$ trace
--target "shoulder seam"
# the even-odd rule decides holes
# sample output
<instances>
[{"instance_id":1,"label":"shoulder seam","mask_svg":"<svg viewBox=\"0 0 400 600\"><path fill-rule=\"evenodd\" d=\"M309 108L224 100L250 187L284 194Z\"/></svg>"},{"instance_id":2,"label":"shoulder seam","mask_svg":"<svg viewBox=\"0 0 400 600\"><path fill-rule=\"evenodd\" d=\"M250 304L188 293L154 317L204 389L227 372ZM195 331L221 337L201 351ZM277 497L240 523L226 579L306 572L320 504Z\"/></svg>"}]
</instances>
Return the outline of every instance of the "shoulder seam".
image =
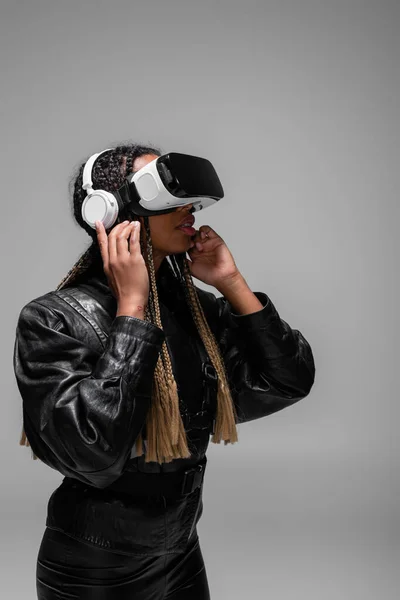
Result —
<instances>
[{"instance_id":1,"label":"shoulder seam","mask_svg":"<svg viewBox=\"0 0 400 600\"><path fill-rule=\"evenodd\" d=\"M56 318L56 322L52 328L53 329L57 329L62 326L63 322L62 321L53 308L43 303L36 299L32 299L28 304L36 304L46 309L52 313Z\"/></svg>"}]
</instances>

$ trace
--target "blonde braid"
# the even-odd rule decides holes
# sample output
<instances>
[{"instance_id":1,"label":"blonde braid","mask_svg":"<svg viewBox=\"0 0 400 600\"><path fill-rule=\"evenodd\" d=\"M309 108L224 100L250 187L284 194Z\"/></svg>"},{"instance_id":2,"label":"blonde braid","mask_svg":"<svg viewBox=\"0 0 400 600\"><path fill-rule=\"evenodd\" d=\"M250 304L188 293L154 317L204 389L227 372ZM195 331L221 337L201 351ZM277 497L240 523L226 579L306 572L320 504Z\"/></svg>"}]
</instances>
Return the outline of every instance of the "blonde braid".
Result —
<instances>
[{"instance_id":1,"label":"blonde braid","mask_svg":"<svg viewBox=\"0 0 400 600\"><path fill-rule=\"evenodd\" d=\"M211 441L215 443L220 443L221 439L225 441L225 446L229 443L234 443L238 441L238 437L236 425L237 415L235 405L231 395L224 363L216 340L211 330L207 321L195 287L193 281L189 268L187 257L183 257L183 272L186 285L184 286L188 301L195 323L210 359L217 373L218 379L217 410L215 427L215 431Z\"/></svg>"},{"instance_id":2,"label":"blonde braid","mask_svg":"<svg viewBox=\"0 0 400 600\"><path fill-rule=\"evenodd\" d=\"M179 407L179 399L176 382L173 373L171 361L166 341L164 340L155 370L153 395L151 405L146 418L146 428L148 444L145 461L169 462L176 458L186 458L191 456L188 446L186 435ZM149 273L151 293L149 295L149 316L152 322L162 329L162 325L156 281L151 238L147 219L145 219L145 242L141 242L142 252L145 257ZM136 441L136 449L139 454L143 454L142 447L142 437L140 433Z\"/></svg>"}]
</instances>

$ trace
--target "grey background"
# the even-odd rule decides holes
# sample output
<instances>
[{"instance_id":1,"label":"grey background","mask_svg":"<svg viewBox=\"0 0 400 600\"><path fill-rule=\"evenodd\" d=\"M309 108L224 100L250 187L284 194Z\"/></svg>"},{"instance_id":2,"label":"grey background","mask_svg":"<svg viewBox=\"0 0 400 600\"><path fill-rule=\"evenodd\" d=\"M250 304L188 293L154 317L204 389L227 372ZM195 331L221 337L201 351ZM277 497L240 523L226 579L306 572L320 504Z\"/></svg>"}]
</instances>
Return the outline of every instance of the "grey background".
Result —
<instances>
[{"instance_id":1,"label":"grey background","mask_svg":"<svg viewBox=\"0 0 400 600\"><path fill-rule=\"evenodd\" d=\"M226 190L223 202L196 215L196 225L209 224L224 237L251 289L268 293L281 315L292 327L300 329L312 346L318 371L311 395L290 408L239 428L239 443L228 447L210 444L204 511L198 529L213 598L289 599L396 599L399 587L398 432L398 183L395 178L399 152L399 4L394 1L284 1L64 2L2 2L0 14L2 211L2 409L1 430L2 491L1 502L2 587L7 598L35 598L35 560L43 532L47 500L63 476L30 457L30 450L18 446L22 413L12 369L12 350L17 316L24 303L56 286L91 240L71 219L67 183L74 168L85 157L119 141L138 141L210 158Z\"/></svg>"}]
</instances>

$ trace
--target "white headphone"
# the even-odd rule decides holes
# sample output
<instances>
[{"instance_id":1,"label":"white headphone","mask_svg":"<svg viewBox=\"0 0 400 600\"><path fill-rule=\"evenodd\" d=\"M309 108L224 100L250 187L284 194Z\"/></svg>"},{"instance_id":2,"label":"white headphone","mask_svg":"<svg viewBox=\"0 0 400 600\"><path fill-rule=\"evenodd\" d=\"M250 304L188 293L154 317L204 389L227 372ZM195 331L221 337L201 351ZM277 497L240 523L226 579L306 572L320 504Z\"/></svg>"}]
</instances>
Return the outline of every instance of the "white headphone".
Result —
<instances>
[{"instance_id":1,"label":"white headphone","mask_svg":"<svg viewBox=\"0 0 400 600\"><path fill-rule=\"evenodd\" d=\"M112 192L100 189L93 190L92 173L93 166L98 156L114 148L111 148L92 155L87 161L84 167L82 178L83 182L82 189L87 190L87 195L83 202L81 210L82 216L85 222L95 229L95 221L100 219L103 223L106 230L113 225L118 216L120 208L117 198Z\"/></svg>"}]
</instances>

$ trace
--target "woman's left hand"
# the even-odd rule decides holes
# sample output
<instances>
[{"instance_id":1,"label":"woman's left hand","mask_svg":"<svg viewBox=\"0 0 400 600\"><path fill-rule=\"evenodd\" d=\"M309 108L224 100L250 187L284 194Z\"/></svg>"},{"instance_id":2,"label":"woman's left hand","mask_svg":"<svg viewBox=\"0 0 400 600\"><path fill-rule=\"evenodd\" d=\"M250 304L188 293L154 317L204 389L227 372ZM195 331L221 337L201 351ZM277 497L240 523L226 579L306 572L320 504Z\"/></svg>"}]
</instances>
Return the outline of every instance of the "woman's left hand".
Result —
<instances>
[{"instance_id":1,"label":"woman's left hand","mask_svg":"<svg viewBox=\"0 0 400 600\"><path fill-rule=\"evenodd\" d=\"M202 225L193 237L191 238L195 245L188 250L189 259L188 262L191 274L193 276L207 284L213 286L217 289L237 276L241 275L235 263L233 256L222 238L208 225Z\"/></svg>"}]
</instances>

